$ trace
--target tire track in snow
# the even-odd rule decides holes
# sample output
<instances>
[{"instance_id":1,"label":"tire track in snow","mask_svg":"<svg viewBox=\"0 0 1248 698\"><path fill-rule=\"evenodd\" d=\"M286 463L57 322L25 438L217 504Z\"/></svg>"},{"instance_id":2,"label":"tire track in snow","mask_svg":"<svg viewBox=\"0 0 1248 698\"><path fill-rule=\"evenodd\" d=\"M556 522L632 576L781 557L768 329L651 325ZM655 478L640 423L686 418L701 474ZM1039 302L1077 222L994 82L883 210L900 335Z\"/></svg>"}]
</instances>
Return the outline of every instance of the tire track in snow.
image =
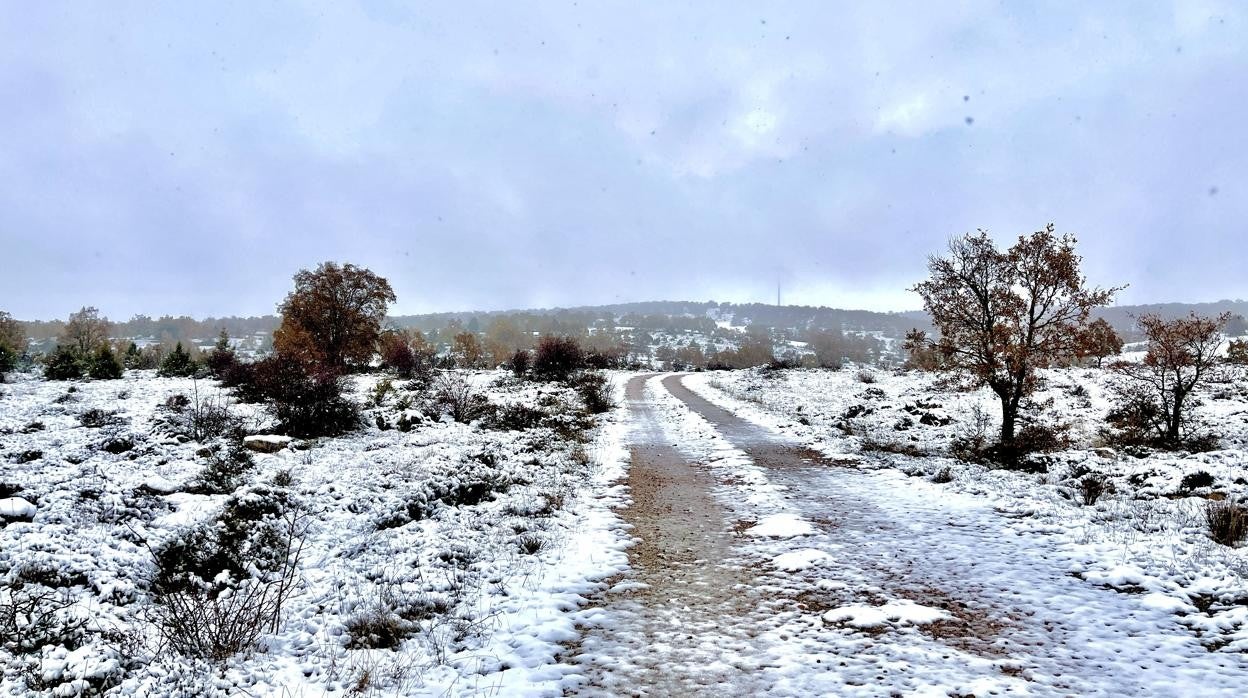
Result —
<instances>
[{"instance_id":1,"label":"tire track in snow","mask_svg":"<svg viewBox=\"0 0 1248 698\"><path fill-rule=\"evenodd\" d=\"M980 675L945 685L953 694L995 692L1055 695L1239 696L1248 674L1248 663L1242 655L1209 653L1191 636L1176 631L1169 613L1140 604L1135 597L1097 588L1058 569L1052 543L1037 535L1013 533L987 504L890 471L864 471L834 467L816 453L732 413L684 386L681 375L664 378L663 386L767 470L772 481L787 488L789 501L830 534L800 543L830 556L837 565L805 572L807 587L797 597L814 610L864 603L869 607L893 599L913 599L950 610L957 622L928 627L928 632L949 645L999 660L979 665ZM871 678L849 668L846 685L887 693L911 676L925 673L922 666L890 667L881 659L881 674ZM888 656L909 639L888 625L884 632L858 631L859 657ZM791 580L775 573L762 583L776 585L776 593L792 592ZM769 552L782 554L790 547L780 544Z\"/></svg>"},{"instance_id":2,"label":"tire track in snow","mask_svg":"<svg viewBox=\"0 0 1248 698\"><path fill-rule=\"evenodd\" d=\"M575 690L576 695L652 696L756 694L762 689L757 683L760 653L753 642L760 619L742 622L759 612L752 574L736 558L725 510L710 493L715 484L708 471L684 458L672 445L644 394L647 375L630 379L625 391L635 422L627 482L633 504L621 514L632 527L636 542L629 552L631 571L591 603L605 607L604 614L588 614L599 620L579 642L572 660L586 679Z\"/></svg>"}]
</instances>

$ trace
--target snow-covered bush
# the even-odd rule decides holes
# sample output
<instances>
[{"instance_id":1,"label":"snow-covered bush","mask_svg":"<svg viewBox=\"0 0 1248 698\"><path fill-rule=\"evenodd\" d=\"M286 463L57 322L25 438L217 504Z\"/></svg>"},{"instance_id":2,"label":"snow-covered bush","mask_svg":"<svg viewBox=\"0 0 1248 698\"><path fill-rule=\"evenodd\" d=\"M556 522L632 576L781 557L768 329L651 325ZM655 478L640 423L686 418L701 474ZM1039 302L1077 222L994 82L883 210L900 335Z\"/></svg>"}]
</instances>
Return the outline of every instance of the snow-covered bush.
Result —
<instances>
[{"instance_id":1,"label":"snow-covered bush","mask_svg":"<svg viewBox=\"0 0 1248 698\"><path fill-rule=\"evenodd\" d=\"M1081 478L1078 482L1077 489L1083 504L1089 506L1093 505L1105 494L1112 491L1113 487L1111 482L1103 474L1097 473L1088 473Z\"/></svg>"},{"instance_id":2,"label":"snow-covered bush","mask_svg":"<svg viewBox=\"0 0 1248 698\"><path fill-rule=\"evenodd\" d=\"M150 584L153 603L152 615L164 641L180 654L219 662L253 647L262 635L279 629L282 608L296 586L307 521L289 490L279 487L255 486L231 497L216 520L191 528L181 536L153 550L155 572Z\"/></svg>"},{"instance_id":3,"label":"snow-covered bush","mask_svg":"<svg viewBox=\"0 0 1248 698\"><path fill-rule=\"evenodd\" d=\"M484 395L473 389L472 385L459 374L447 371L442 373L435 381L432 406L436 415L447 414L456 422L469 423L487 416L491 408L489 401Z\"/></svg>"}]
</instances>

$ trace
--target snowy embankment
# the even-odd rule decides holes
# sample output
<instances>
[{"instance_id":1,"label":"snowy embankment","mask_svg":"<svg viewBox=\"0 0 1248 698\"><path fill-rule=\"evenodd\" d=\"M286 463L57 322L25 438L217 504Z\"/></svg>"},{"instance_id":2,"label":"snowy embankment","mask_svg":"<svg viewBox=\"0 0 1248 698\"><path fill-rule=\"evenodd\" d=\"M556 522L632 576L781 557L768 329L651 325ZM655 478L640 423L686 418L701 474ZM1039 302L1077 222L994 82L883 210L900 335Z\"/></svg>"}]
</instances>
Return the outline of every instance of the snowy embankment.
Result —
<instances>
[{"instance_id":1,"label":"snowy embankment","mask_svg":"<svg viewBox=\"0 0 1248 698\"><path fill-rule=\"evenodd\" d=\"M560 695L570 668L558 663L565 644L578 636L575 611L604 581L627 567L627 532L614 511L627 500L618 482L627 461L623 407L601 416L598 428L578 431L560 422L580 410L575 391L558 386L515 382L501 373L478 373L470 381L494 405L524 405L547 415L541 425L504 428L422 417L423 392L398 384L379 390L377 376L355 377L354 399L365 406L366 427L342 437L258 445L237 480L210 477L225 452L219 439L188 434L185 401L225 405L248 433L263 433L272 426L255 406L233 404L214 382L156 378L149 372L132 372L119 381L53 383L20 376L0 387L0 457L0 694L111 692L133 695L473 694ZM151 587L158 550L203 525L233 512L277 506L301 540L294 584L276 629L263 633L256 648L216 663L180 656L161 638ZM622 404L619 380L612 387Z\"/></svg>"},{"instance_id":2,"label":"snowy embankment","mask_svg":"<svg viewBox=\"0 0 1248 698\"><path fill-rule=\"evenodd\" d=\"M1036 474L998 470L960 461L949 454L956 439L994 434L1000 405L988 391L952 392L941 388L935 375L846 370L744 371L688 375L684 383L694 391L779 434L836 457L855 456L858 468L892 468L905 476L891 487L899 516L905 516L905 501L933 499L981 501L994 510L1003 535L1042 539L1053 567L1091 585L1116 590L1168 615L1174 628L1183 628L1212 652L1248 653L1248 548L1223 546L1210 538L1204 514L1207 501L1248 496L1248 393L1242 380L1213 385L1201 395L1196 413L1202 427L1219 435L1222 449L1203 453L1150 452L1131 455L1101 445L1099 433L1109 406L1106 372L1090 368L1044 372L1043 386L1033 400L1046 406L1038 419L1070 426L1071 447L1047 456L1047 472ZM1084 503L1079 483L1090 474L1103 476L1107 491L1089 505Z\"/></svg>"}]
</instances>

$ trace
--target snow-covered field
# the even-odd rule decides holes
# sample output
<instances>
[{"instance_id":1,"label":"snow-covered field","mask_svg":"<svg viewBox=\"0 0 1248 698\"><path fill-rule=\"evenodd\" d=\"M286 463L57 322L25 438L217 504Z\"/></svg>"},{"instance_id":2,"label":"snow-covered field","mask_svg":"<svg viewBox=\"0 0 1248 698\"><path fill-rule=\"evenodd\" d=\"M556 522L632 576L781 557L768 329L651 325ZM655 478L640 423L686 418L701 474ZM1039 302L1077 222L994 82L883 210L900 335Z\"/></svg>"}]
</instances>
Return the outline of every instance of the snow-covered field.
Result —
<instances>
[{"instance_id":1,"label":"snow-covered field","mask_svg":"<svg viewBox=\"0 0 1248 698\"><path fill-rule=\"evenodd\" d=\"M1124 453L1102 445L1099 432L1108 408L1107 373L1093 368L1048 371L1035 401L1045 405L1042 420L1070 425L1071 448L1049 455L1047 473L1033 474L1000 470L961 461L948 455L955 439L998 429L999 403L989 391L957 392L941 387L939 377L924 373L859 370L740 371L689 375L684 382L695 391L768 429L839 459L852 459L859 469L893 469L903 476L891 484L897 517L903 521L912 507L901 506L908 500L980 501L995 511L1003 537L1030 536L1043 541L1053 567L1094 587L1110 588L1168 616L1173 630L1196 638L1209 652L1227 654L1242 673L1248 648L1248 548L1223 546L1209 537L1204 508L1209 501L1248 496L1248 390L1243 376L1235 375L1202 391L1194 416L1221 440L1221 449L1202 453ZM1078 483L1090 473L1105 475L1108 491L1092 504L1085 504ZM1165 628L1154 641L1165 642Z\"/></svg>"},{"instance_id":2,"label":"snow-covered field","mask_svg":"<svg viewBox=\"0 0 1248 698\"><path fill-rule=\"evenodd\" d=\"M254 406L233 404L214 383L134 372L117 381L55 383L17 374L0 395L0 694L233 695L560 695L620 684L586 675L640 664L691 677L689 685L780 695L1079 694L1233 695L1248 673L1248 550L1217 544L1208 537L1203 509L1211 499L1248 497L1248 395L1239 376L1206 389L1195 414L1223 443L1208 453L1124 453L1101 444L1100 428L1109 405L1105 372L1085 368L1048 372L1038 396L1047 423L1068 423L1072 446L1047 456L1047 473L1004 472L953 458L955 441L996 429L997 403L988 392L954 392L924 374L854 369L720 372L648 379L643 404L624 408L625 373L612 376L618 406L586 429L575 390L514 380L501 372L461 373L492 405L522 405L544 414L537 427L422 417L420 391L370 375L351 378L368 426L346 436L293 442L231 471L226 438L197 435L186 415L196 403L225 404L250 434L271 432L271 419ZM637 541L620 515L631 500L623 481L640 416L690 464L708 473L724 522L723 559L689 561L729 570L735 586L705 592L722 601L689 616L703 625L670 627L656 644L627 555ZM279 624L260 633L256 648L217 662L189 659L164 641L155 578L161 551L206 532L239 531L254 544L266 530L296 534L297 562ZM1107 493L1085 505L1078 483L1091 473L1105 476Z\"/></svg>"},{"instance_id":3,"label":"snow-covered field","mask_svg":"<svg viewBox=\"0 0 1248 698\"><path fill-rule=\"evenodd\" d=\"M121 381L55 383L17 375L0 392L0 695L108 693L156 696L189 695L453 694L558 695L570 669L558 662L561 644L576 637L574 608L627 564L626 535L614 510L624 501L617 483L625 463L623 410L610 412L580 438L541 426L511 431L420 417L399 382L377 402L374 376L355 377L355 401L366 405L367 428L343 437L300 441L274 453L253 453L253 464L219 495L202 485L218 439L195 440L168 401L177 394L202 402L227 400L215 382L157 378L149 372L131 372ZM155 553L201 524L247 508L268 512L243 526L288 525L302 541L291 592L276 630L262 633L258 648L214 665L180 656L161 640L151 590ZM515 382L500 372L479 372L469 379L492 403L538 406L558 419L578 410L575 393L568 388ZM263 433L270 424L253 406L228 404L251 433ZM415 420L409 432L392 428L404 414Z\"/></svg>"}]
</instances>

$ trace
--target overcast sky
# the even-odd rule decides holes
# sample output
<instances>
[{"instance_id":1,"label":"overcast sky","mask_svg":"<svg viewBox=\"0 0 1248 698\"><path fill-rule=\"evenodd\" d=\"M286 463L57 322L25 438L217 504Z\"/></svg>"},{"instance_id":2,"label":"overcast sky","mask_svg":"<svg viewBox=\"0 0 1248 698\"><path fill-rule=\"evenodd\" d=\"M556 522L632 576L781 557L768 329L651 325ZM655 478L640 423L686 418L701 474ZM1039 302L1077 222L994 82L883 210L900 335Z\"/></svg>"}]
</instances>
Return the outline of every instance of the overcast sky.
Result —
<instances>
[{"instance_id":1,"label":"overcast sky","mask_svg":"<svg viewBox=\"0 0 1248 698\"><path fill-rule=\"evenodd\" d=\"M921 304L906 288L923 276L925 259L955 234L985 227L1002 241L1050 222L1079 236L1087 274L1098 284L1131 283L1121 302L1248 297L1248 17L1243 3L842 3L503 2L423 4L382 0L362 3L6 3L0 13L0 307L26 319L61 317L87 303L116 319L143 314L262 314L272 312L298 269L329 259L359 263L390 279L400 299L393 312L510 308L666 299L773 302L778 279L787 302L876 309L914 309Z\"/></svg>"}]
</instances>

